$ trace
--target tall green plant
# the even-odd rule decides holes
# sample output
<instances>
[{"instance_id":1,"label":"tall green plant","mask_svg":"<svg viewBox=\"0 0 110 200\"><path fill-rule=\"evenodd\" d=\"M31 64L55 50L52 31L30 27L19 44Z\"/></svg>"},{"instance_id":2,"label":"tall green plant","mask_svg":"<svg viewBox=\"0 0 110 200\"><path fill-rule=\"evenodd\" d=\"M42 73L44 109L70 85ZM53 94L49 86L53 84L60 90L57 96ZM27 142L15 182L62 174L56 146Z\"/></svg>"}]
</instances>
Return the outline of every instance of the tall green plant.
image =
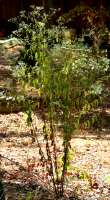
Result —
<instances>
[{"instance_id":1,"label":"tall green plant","mask_svg":"<svg viewBox=\"0 0 110 200\"><path fill-rule=\"evenodd\" d=\"M68 169L70 158L69 154L71 147L71 138L74 131L80 127L82 116L94 111L98 106L104 90L103 85L103 81L109 66L108 60L102 57L95 58L90 50L86 49L81 43L73 43L65 37L65 28L60 26L49 26L48 19L49 16L39 10L35 9L27 15L21 15L21 22L18 30L16 33L17 37L22 40L23 47L17 65L17 71L19 75L19 80L25 84L27 83L35 88L37 94L42 101L41 107L42 111L43 127L43 135L45 143L46 156L42 149L38 137L37 140L41 161L46 167L49 179L53 185L56 197L63 196L66 173ZM61 128L62 132L61 139L62 137L62 145L63 149L62 154L62 162L59 169L58 153L57 148L58 150L57 143L58 135L57 135L59 127ZM29 107L28 118L31 122L31 110ZM86 127L90 125L90 121L88 119L85 124ZM34 129L33 134L37 137L36 131Z\"/></svg>"}]
</instances>

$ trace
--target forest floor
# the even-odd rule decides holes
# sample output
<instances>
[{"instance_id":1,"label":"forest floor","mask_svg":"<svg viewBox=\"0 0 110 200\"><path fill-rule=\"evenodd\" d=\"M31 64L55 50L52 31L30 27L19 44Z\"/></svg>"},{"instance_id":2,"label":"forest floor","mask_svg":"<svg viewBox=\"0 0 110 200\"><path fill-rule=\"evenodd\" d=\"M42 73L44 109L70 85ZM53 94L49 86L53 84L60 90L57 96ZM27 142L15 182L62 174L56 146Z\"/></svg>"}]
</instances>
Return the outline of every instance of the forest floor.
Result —
<instances>
[{"instance_id":1,"label":"forest floor","mask_svg":"<svg viewBox=\"0 0 110 200\"><path fill-rule=\"evenodd\" d=\"M8 188L9 200L17 199L18 195L18 189L16 192L16 187L13 189L16 184L31 186L36 183L50 190L48 182L46 176L45 171L42 171L42 167L40 166L38 149L37 142L32 140L31 127L27 127L26 122L26 114L21 112L16 114L0 115L0 145L1 165L1 169L3 177L4 182L13 184L10 189ZM85 200L110 200L110 136L109 132L100 134L100 136L96 133L92 134L85 131L82 133L73 135L71 142L72 150L72 155L71 168L67 176L67 180L66 184L67 190L67 196L70 192L71 195L75 194ZM34 115L34 125L37 129L38 138L42 147L45 151L45 146L44 142L42 138L42 121L38 115ZM57 144L59 155L61 152L61 140L59 137ZM42 192L37 191L37 199L42 199ZM43 192L43 199L51 199L50 197L44 196ZM15 195L12 193L15 189Z\"/></svg>"}]
</instances>

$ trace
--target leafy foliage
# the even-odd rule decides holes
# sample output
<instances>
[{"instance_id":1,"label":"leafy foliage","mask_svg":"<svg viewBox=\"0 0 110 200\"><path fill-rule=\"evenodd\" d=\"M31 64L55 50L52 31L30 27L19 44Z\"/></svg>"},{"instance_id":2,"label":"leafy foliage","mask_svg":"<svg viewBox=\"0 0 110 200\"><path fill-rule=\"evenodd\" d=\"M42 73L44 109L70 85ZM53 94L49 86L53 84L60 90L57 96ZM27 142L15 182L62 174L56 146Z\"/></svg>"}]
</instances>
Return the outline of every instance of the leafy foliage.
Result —
<instances>
[{"instance_id":1,"label":"leafy foliage","mask_svg":"<svg viewBox=\"0 0 110 200\"><path fill-rule=\"evenodd\" d=\"M84 3L84 2L79 3L74 9L70 10L68 13L64 14L60 17L60 21L66 25L68 27L73 29L74 31L71 32L75 32L75 36L73 37L79 37L86 36L88 39L89 37L89 45L93 47L94 53L99 53L100 49L100 48L104 43L108 43L109 26L110 16L108 10L102 6L101 7L97 9L93 7L92 8ZM106 46L105 49L107 48Z\"/></svg>"},{"instance_id":2,"label":"leafy foliage","mask_svg":"<svg viewBox=\"0 0 110 200\"><path fill-rule=\"evenodd\" d=\"M92 8L84 3L82 2L76 6L75 7L75 8L71 10L67 13L61 16L60 20L64 23L68 25L72 25L73 27L78 29L78 25L80 29L85 32L85 31L90 30L88 31L93 31L95 29L100 30L105 28L109 19L109 13L107 9L105 9L102 5L101 7L97 9L93 7ZM76 24L75 22L76 20ZM80 23L80 27L79 25Z\"/></svg>"}]
</instances>

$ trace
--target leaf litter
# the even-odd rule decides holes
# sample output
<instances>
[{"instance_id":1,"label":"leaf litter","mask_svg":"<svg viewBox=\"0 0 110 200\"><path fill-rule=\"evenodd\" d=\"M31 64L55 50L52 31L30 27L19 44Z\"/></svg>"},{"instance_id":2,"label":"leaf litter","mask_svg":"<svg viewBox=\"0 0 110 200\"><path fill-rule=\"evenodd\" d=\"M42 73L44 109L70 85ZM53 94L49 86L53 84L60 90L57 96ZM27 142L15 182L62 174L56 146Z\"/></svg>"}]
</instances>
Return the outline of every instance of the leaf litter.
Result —
<instances>
[{"instance_id":1,"label":"leaf litter","mask_svg":"<svg viewBox=\"0 0 110 200\"><path fill-rule=\"evenodd\" d=\"M110 146L109 133L105 134L100 134L100 138L94 133L91 134L85 131L84 135L78 134L73 135L71 142L72 151L71 158L71 164L67 174L66 175L66 180L65 187L67 195L73 197L75 193L80 199L89 200L110 200ZM39 155L36 140L33 144L31 132L31 127L28 127L26 123L26 114L21 112L16 114L0 115L0 141L1 169L2 175L4 182L13 183L19 183L25 185L32 186L38 184L50 190L50 186L48 175L45 170L41 165L39 159ZM42 147L45 152L45 145L42 136L42 121L39 116L35 115L34 118L34 126L37 127L37 133ZM62 143L61 138L59 138L58 147L59 154L61 154L62 149L61 148ZM42 192L37 191L39 194L39 200L43 194L41 195ZM46 197L47 199L51 196Z\"/></svg>"}]
</instances>

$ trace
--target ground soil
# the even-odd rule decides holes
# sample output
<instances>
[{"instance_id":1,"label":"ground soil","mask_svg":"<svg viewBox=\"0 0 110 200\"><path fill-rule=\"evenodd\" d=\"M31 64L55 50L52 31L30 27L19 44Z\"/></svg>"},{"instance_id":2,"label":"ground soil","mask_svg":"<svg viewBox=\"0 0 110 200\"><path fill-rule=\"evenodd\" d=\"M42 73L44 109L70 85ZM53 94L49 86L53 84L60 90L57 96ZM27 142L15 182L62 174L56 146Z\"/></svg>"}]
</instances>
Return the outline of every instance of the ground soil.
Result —
<instances>
[{"instance_id":1,"label":"ground soil","mask_svg":"<svg viewBox=\"0 0 110 200\"><path fill-rule=\"evenodd\" d=\"M67 176L67 181L66 185L67 189L67 193L73 195L74 191L79 197L89 200L95 199L100 200L110 200L110 137L109 132L105 132L101 133L99 138L99 134L93 132L92 134L84 130L80 135L77 131L71 140L72 154L71 168ZM44 188L49 188L49 184L47 180L44 179L45 173L39 165L39 157L38 148L36 140L33 142L31 131L31 127L27 127L26 122L26 114L22 113L16 113L18 114L0 115L0 143L1 165L1 169L4 181L9 183L24 185L28 185L36 184L43 185ZM34 115L34 124L37 128L37 133L43 150L45 150L45 144L42 138L42 121L38 115ZM60 137L57 143L59 154L60 154L62 150L61 146L62 142ZM15 199L13 197L12 186L11 189L11 199ZM29 173L29 168L34 162L34 165ZM81 174L85 174L85 179L83 176L81 179Z\"/></svg>"}]
</instances>

